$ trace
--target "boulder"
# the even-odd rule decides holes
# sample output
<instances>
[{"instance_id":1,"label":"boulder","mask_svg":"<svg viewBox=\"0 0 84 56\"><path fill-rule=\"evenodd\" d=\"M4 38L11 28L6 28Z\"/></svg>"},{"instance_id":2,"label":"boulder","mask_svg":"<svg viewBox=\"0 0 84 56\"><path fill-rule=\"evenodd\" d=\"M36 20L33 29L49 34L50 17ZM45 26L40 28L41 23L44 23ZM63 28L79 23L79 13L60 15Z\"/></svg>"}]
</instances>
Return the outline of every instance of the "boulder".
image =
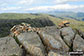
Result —
<instances>
[{"instance_id":1,"label":"boulder","mask_svg":"<svg viewBox=\"0 0 84 56\"><path fill-rule=\"evenodd\" d=\"M3 37L5 38L0 38L0 56L13 56L11 55L21 56L22 54L22 50L16 42L12 37Z\"/></svg>"},{"instance_id":2,"label":"boulder","mask_svg":"<svg viewBox=\"0 0 84 56\"><path fill-rule=\"evenodd\" d=\"M77 34L73 42L73 51L84 51L84 42L83 38L82 38Z\"/></svg>"},{"instance_id":3,"label":"boulder","mask_svg":"<svg viewBox=\"0 0 84 56\"><path fill-rule=\"evenodd\" d=\"M64 43L59 34L56 33L54 29L54 33L53 31L51 32L44 31L38 32L39 35L46 47L47 47L48 51L52 50L57 51L61 51L59 52L63 51L61 52L68 51L69 51L69 47ZM65 50L65 48L66 48L66 49Z\"/></svg>"},{"instance_id":4,"label":"boulder","mask_svg":"<svg viewBox=\"0 0 84 56\"><path fill-rule=\"evenodd\" d=\"M74 38L75 34L71 27L65 27L61 29L60 30L60 34L64 41L68 46L71 46L72 42L72 41Z\"/></svg>"},{"instance_id":5,"label":"boulder","mask_svg":"<svg viewBox=\"0 0 84 56\"><path fill-rule=\"evenodd\" d=\"M60 30L56 28L58 27L54 26L51 26L53 27L45 27L45 30L44 31L50 35L52 35L54 39L60 42L62 46L62 50L63 48L65 51L69 51L69 47L67 46L63 40L60 35ZM66 50L65 49L66 47Z\"/></svg>"},{"instance_id":6,"label":"boulder","mask_svg":"<svg viewBox=\"0 0 84 56\"><path fill-rule=\"evenodd\" d=\"M27 32L29 33L24 33L20 34L17 38L19 41L24 47L27 51L27 53L28 53L35 56L45 56L44 53L45 53L45 49L38 35L34 32Z\"/></svg>"}]
</instances>

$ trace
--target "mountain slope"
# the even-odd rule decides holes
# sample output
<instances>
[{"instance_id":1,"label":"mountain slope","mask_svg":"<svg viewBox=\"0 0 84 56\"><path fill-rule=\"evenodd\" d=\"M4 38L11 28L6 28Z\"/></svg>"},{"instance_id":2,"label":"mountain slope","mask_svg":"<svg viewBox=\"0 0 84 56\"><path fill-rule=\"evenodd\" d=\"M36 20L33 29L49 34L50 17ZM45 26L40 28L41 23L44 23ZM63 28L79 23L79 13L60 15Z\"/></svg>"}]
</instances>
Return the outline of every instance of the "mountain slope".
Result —
<instances>
[{"instance_id":1,"label":"mountain slope","mask_svg":"<svg viewBox=\"0 0 84 56\"><path fill-rule=\"evenodd\" d=\"M64 17L68 18L72 18L72 19L84 21L84 13L80 12L74 13L76 12L71 12L59 11L52 11L48 12L48 14L53 15L57 17L59 17L64 18Z\"/></svg>"},{"instance_id":2,"label":"mountain slope","mask_svg":"<svg viewBox=\"0 0 84 56\"><path fill-rule=\"evenodd\" d=\"M71 24L69 25L74 29L81 29L79 30L84 31L84 21L78 21L74 19L70 18L63 17L65 18L63 19L62 19L59 17L60 18L56 17L51 16L53 15L43 14L27 14L13 13L2 13L4 14L0 14L0 31L1 35L0 36L5 36L5 32L7 36L9 29L10 31L10 28L17 24L20 24L21 22L25 22L30 24L34 27L41 27L50 26L54 25L55 24L58 28L58 24L64 20L66 20L70 21ZM49 20L48 21L48 19L49 19ZM42 24L42 22L43 22L43 23ZM46 22L47 22L47 23L46 24ZM54 24L53 24L53 23L54 23Z\"/></svg>"}]
</instances>

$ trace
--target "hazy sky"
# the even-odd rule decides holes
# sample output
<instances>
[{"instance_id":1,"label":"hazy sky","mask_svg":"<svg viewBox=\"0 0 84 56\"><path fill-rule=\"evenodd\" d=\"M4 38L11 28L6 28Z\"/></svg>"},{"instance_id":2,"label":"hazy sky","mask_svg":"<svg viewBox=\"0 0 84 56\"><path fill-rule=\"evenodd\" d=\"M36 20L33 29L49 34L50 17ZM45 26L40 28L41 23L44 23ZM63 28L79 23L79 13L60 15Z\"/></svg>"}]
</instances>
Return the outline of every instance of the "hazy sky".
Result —
<instances>
[{"instance_id":1,"label":"hazy sky","mask_svg":"<svg viewBox=\"0 0 84 56\"><path fill-rule=\"evenodd\" d=\"M10 13L8 12L13 13L17 13L15 12L20 13L26 13L39 12L46 12L55 10L60 11L67 11L80 12L84 12L84 0L0 0L0 13Z\"/></svg>"}]
</instances>

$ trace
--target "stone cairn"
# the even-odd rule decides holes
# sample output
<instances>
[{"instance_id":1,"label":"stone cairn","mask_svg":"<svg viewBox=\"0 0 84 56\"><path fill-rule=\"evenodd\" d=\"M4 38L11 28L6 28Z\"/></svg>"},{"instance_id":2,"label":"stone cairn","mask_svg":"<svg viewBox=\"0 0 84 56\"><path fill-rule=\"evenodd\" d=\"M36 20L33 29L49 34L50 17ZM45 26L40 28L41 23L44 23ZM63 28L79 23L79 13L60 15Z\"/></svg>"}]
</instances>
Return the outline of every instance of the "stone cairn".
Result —
<instances>
[{"instance_id":1,"label":"stone cairn","mask_svg":"<svg viewBox=\"0 0 84 56\"><path fill-rule=\"evenodd\" d=\"M28 32L36 32L41 29L37 28L31 27L31 25L27 23L22 23L18 25L14 25L10 30L11 34L9 35L13 37L16 36L17 36L21 33Z\"/></svg>"}]
</instances>

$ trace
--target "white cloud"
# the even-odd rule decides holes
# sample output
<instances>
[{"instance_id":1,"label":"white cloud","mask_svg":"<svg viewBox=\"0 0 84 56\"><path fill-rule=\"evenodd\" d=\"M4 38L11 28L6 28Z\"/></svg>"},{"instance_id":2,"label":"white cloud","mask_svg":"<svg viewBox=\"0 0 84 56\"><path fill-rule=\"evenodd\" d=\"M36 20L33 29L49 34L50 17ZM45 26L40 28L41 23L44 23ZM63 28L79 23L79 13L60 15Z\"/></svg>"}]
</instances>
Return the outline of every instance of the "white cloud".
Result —
<instances>
[{"instance_id":1,"label":"white cloud","mask_svg":"<svg viewBox=\"0 0 84 56\"><path fill-rule=\"evenodd\" d=\"M54 3L62 3L67 2L67 0L55 0Z\"/></svg>"},{"instance_id":2,"label":"white cloud","mask_svg":"<svg viewBox=\"0 0 84 56\"><path fill-rule=\"evenodd\" d=\"M7 10L17 10L21 8L22 7L9 7L5 8L1 8L0 10L6 11Z\"/></svg>"},{"instance_id":3,"label":"white cloud","mask_svg":"<svg viewBox=\"0 0 84 56\"><path fill-rule=\"evenodd\" d=\"M29 11L36 10L48 10L46 9L50 7L48 6L38 6L40 7L29 8L25 10L31 10Z\"/></svg>"},{"instance_id":4,"label":"white cloud","mask_svg":"<svg viewBox=\"0 0 84 56\"><path fill-rule=\"evenodd\" d=\"M9 12L9 11L17 11L17 12L20 12L20 11L23 12L26 11L26 12L30 12L31 11L32 12L32 11L35 11L36 12L37 11L65 10L68 11L71 10L71 11L73 10L76 11L76 8L78 11L83 11L84 8L84 4L82 3L82 5L80 5L81 4L80 1L83 1L84 2L84 0L12 0L12 1L11 0L2 0L0 1L0 13L1 11L6 11ZM74 5L74 3L71 4L69 3L69 4L67 2L77 2L78 4L77 5ZM78 2L79 1L79 3ZM73 5L72 5L73 4Z\"/></svg>"},{"instance_id":5,"label":"white cloud","mask_svg":"<svg viewBox=\"0 0 84 56\"><path fill-rule=\"evenodd\" d=\"M75 5L65 4L61 4L61 5L49 6L42 6L36 7L25 9L27 11L47 11L58 10L62 10L66 11L67 10L71 10L80 8L84 8L84 5Z\"/></svg>"},{"instance_id":6,"label":"white cloud","mask_svg":"<svg viewBox=\"0 0 84 56\"><path fill-rule=\"evenodd\" d=\"M19 0L17 4L25 4L29 5L33 3L34 0L21 0L20 2Z\"/></svg>"},{"instance_id":7,"label":"white cloud","mask_svg":"<svg viewBox=\"0 0 84 56\"><path fill-rule=\"evenodd\" d=\"M82 1L84 1L84 0L55 0L52 2L57 4L58 2L58 4L61 3L73 2Z\"/></svg>"}]
</instances>

